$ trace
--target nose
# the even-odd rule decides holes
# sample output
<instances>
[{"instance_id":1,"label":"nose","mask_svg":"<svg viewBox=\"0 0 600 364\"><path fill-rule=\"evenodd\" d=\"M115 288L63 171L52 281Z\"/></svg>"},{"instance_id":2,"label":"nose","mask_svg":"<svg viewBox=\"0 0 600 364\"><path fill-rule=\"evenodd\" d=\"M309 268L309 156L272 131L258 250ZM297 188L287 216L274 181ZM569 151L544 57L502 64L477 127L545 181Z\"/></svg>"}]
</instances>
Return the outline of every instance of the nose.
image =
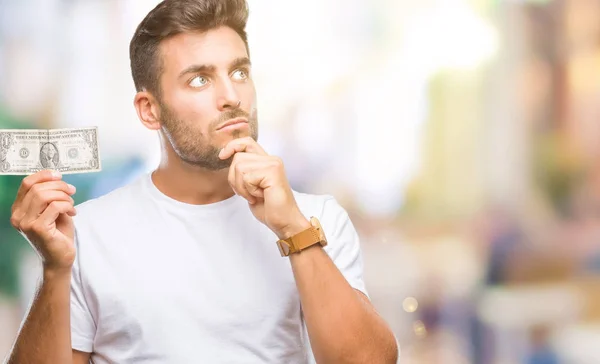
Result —
<instances>
[{"instance_id":1,"label":"nose","mask_svg":"<svg viewBox=\"0 0 600 364\"><path fill-rule=\"evenodd\" d=\"M220 81L218 85L217 104L219 111L224 111L230 109L234 109L240 107L241 101L233 83L227 76L227 79Z\"/></svg>"}]
</instances>

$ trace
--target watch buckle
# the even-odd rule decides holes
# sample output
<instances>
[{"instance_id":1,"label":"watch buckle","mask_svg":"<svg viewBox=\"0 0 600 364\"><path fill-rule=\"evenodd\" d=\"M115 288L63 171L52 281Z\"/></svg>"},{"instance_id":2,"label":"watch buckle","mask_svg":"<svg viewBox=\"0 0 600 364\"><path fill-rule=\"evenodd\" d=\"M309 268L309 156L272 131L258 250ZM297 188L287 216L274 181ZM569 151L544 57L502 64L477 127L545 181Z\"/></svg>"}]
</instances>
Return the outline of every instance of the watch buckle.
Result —
<instances>
[{"instance_id":1,"label":"watch buckle","mask_svg":"<svg viewBox=\"0 0 600 364\"><path fill-rule=\"evenodd\" d=\"M278 248L281 255L283 257L289 256L291 249L289 245L283 240L278 240L277 243Z\"/></svg>"}]
</instances>

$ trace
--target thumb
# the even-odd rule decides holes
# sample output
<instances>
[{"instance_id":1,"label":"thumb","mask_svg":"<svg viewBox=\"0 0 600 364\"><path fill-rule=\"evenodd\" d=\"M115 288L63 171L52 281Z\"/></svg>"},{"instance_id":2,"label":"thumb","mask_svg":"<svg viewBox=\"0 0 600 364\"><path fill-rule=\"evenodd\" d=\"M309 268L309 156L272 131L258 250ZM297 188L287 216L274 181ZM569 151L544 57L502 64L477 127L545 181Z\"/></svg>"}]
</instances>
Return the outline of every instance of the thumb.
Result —
<instances>
[{"instance_id":1,"label":"thumb","mask_svg":"<svg viewBox=\"0 0 600 364\"><path fill-rule=\"evenodd\" d=\"M252 196L263 198L264 196L264 190L254 185L251 185L247 188L249 192Z\"/></svg>"}]
</instances>

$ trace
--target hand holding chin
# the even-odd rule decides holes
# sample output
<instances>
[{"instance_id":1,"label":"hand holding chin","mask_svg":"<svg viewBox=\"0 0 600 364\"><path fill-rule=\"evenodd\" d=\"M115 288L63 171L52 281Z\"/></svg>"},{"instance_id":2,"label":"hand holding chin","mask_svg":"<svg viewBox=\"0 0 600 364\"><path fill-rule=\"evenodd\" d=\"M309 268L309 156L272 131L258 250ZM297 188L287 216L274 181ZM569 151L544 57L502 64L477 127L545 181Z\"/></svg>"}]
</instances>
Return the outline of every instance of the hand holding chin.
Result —
<instances>
[{"instance_id":1,"label":"hand holding chin","mask_svg":"<svg viewBox=\"0 0 600 364\"><path fill-rule=\"evenodd\" d=\"M302 214L297 204L287 178L282 160L279 157L268 155L256 141L250 137L231 140L219 153L219 158L224 160L233 156L232 163L229 170L228 181L235 193L245 198L249 203L249 207L256 218L268 227L281 238L285 238L301 231L310 226L309 222Z\"/></svg>"}]
</instances>

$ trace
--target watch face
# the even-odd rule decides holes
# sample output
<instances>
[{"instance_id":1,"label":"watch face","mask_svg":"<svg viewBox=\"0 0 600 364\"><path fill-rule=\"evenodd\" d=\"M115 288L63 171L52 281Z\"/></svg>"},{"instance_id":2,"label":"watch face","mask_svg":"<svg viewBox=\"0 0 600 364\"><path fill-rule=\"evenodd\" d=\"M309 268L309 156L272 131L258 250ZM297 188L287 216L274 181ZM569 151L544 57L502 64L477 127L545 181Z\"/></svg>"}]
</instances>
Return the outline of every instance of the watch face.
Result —
<instances>
[{"instance_id":1,"label":"watch face","mask_svg":"<svg viewBox=\"0 0 600 364\"><path fill-rule=\"evenodd\" d=\"M319 228L320 236L320 241L322 246L326 246L327 244L327 240L322 228L320 230Z\"/></svg>"},{"instance_id":2,"label":"watch face","mask_svg":"<svg viewBox=\"0 0 600 364\"><path fill-rule=\"evenodd\" d=\"M326 236L325 236L324 232L320 223L317 219L313 217L311 220L311 222L313 225L317 230L319 234L319 237L320 243L322 246L326 246L327 244Z\"/></svg>"}]
</instances>

